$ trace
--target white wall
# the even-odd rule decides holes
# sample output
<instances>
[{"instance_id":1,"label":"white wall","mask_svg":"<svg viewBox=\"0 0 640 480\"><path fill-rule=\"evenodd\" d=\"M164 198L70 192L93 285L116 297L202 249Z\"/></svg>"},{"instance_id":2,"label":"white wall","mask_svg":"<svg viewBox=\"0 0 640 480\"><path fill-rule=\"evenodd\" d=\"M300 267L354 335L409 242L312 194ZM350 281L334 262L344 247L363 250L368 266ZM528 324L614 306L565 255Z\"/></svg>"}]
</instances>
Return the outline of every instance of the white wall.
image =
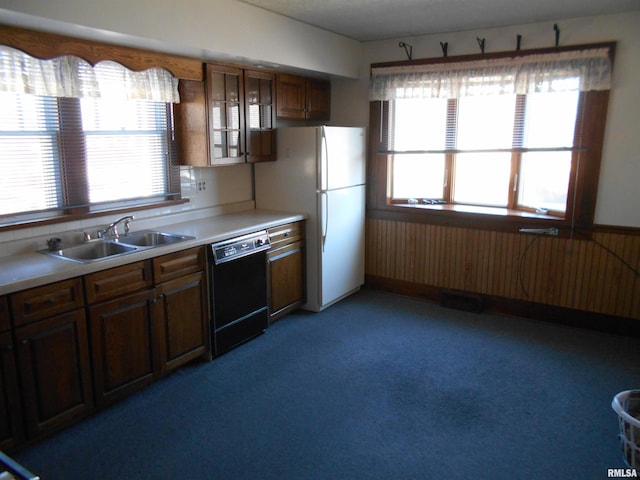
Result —
<instances>
[{"instance_id":1,"label":"white wall","mask_svg":"<svg viewBox=\"0 0 640 480\"><path fill-rule=\"evenodd\" d=\"M164 51L209 59L231 59L254 63L271 64L353 78L357 77L361 55L361 43L261 9L232 0L6 0L0 0L0 22L44 29L54 32Z\"/></svg>"},{"instance_id":2,"label":"white wall","mask_svg":"<svg viewBox=\"0 0 640 480\"><path fill-rule=\"evenodd\" d=\"M564 20L557 23L560 29L560 45L566 45L617 41L612 90L610 100L595 219L597 224L636 227L640 227L640 16L640 11L622 14ZM363 69L368 69L371 63L406 60L405 50L398 46L400 39L413 46L413 59L443 56L439 42L448 42L448 56L479 53L476 37L486 39L486 53L516 49L516 34L522 34L522 49L554 46L555 40L553 22L549 22L471 31L457 32L364 43ZM368 84L368 71L355 88L353 82L343 82L352 97L362 99ZM368 109L358 106L345 113L352 121L367 122ZM361 91L355 94L354 89Z\"/></svg>"}]
</instances>

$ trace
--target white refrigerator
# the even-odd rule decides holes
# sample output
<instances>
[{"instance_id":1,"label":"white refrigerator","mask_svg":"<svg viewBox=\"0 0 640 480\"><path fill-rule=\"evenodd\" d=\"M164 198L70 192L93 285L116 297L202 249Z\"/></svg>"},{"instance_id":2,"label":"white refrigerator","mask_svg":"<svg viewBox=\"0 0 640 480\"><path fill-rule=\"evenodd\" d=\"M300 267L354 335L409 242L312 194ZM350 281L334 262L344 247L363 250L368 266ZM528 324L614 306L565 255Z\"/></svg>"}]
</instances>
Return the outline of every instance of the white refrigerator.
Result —
<instances>
[{"instance_id":1,"label":"white refrigerator","mask_svg":"<svg viewBox=\"0 0 640 480\"><path fill-rule=\"evenodd\" d=\"M307 217L306 273L307 303L301 308L318 312L358 290L364 283L365 174L366 129L358 127L321 127L293 127L277 129L277 161L255 164L255 196L257 208L305 213Z\"/></svg>"}]
</instances>

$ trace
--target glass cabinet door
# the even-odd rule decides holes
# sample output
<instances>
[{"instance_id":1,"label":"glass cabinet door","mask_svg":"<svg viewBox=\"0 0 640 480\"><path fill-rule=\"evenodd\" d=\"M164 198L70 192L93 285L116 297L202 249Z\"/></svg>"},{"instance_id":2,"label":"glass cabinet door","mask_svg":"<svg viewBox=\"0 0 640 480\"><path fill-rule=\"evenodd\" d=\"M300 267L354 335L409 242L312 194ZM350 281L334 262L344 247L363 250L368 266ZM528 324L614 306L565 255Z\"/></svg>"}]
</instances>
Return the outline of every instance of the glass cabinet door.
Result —
<instances>
[{"instance_id":1,"label":"glass cabinet door","mask_svg":"<svg viewBox=\"0 0 640 480\"><path fill-rule=\"evenodd\" d=\"M273 97L275 75L265 72L246 70L245 75L246 127L247 161L252 162L275 160L276 156L275 143L275 115Z\"/></svg>"},{"instance_id":2,"label":"glass cabinet door","mask_svg":"<svg viewBox=\"0 0 640 480\"><path fill-rule=\"evenodd\" d=\"M208 64L207 69L208 106L209 112L209 139L210 161L211 165L220 164L241 163L245 162L244 140L242 134L244 121L243 70L235 68Z\"/></svg>"}]
</instances>

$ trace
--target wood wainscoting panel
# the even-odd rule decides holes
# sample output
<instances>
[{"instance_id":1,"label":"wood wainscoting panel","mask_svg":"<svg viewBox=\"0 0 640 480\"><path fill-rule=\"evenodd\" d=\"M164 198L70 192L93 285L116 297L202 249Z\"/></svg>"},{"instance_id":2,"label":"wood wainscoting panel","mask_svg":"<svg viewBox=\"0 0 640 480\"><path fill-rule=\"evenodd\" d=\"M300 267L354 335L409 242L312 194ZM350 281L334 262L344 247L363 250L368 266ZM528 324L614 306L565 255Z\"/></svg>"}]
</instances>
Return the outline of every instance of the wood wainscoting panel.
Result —
<instances>
[{"instance_id":1,"label":"wood wainscoting panel","mask_svg":"<svg viewBox=\"0 0 640 480\"><path fill-rule=\"evenodd\" d=\"M398 221L368 217L366 241L366 275L421 286L462 291L489 296L636 319L640 319L640 237L635 231L595 232L590 240L576 235L572 238L540 236Z\"/></svg>"}]
</instances>

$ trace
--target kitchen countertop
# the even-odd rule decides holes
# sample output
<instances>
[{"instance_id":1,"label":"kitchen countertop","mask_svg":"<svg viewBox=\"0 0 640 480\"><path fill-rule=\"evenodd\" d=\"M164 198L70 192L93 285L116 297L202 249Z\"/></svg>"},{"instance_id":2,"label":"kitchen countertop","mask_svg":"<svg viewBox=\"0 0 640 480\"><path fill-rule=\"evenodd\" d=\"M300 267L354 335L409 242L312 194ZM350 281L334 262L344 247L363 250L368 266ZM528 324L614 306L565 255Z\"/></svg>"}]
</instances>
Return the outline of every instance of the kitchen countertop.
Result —
<instances>
[{"instance_id":1,"label":"kitchen countertop","mask_svg":"<svg viewBox=\"0 0 640 480\"><path fill-rule=\"evenodd\" d=\"M287 223L303 220L305 216L301 214L254 209L235 213L214 216L207 218L157 226L152 229L195 237L194 239L143 250L114 258L108 258L92 263L79 263L64 259L56 258L37 252L0 257L0 295L6 294L103 270L194 247L208 244ZM135 225L131 232L136 232Z\"/></svg>"}]
</instances>

